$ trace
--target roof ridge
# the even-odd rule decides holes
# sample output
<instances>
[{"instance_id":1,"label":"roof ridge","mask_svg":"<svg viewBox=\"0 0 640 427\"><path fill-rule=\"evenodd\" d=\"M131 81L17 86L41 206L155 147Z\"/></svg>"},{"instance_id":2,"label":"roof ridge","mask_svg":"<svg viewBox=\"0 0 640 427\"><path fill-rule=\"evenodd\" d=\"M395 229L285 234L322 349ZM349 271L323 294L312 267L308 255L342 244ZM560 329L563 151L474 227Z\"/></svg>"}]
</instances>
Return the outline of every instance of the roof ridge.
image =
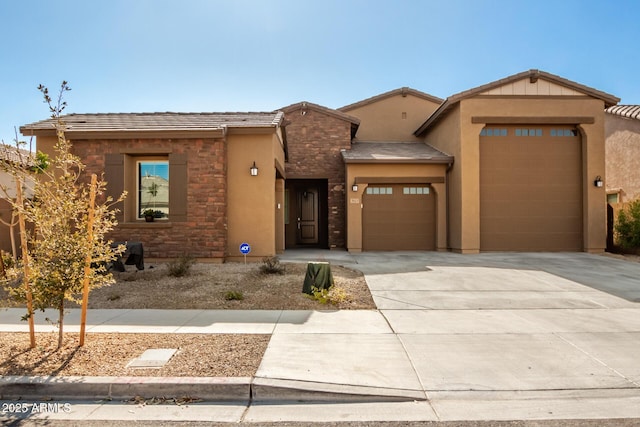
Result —
<instances>
[{"instance_id":1,"label":"roof ridge","mask_svg":"<svg viewBox=\"0 0 640 427\"><path fill-rule=\"evenodd\" d=\"M548 72L534 69L514 74L452 95L447 98L425 121L413 134L418 136L424 133L429 126L437 120L451 108L451 106L462 100L482 93L494 88L518 81L528 77L530 78L532 83L542 78L561 85L566 86L579 92L583 92L590 96L603 100L606 106L614 105L621 100L610 94L573 81Z\"/></svg>"},{"instance_id":2,"label":"roof ridge","mask_svg":"<svg viewBox=\"0 0 640 427\"><path fill-rule=\"evenodd\" d=\"M153 112L149 111L146 112L142 111L134 112L112 112L104 113L106 112L92 113L71 113L63 115L60 117L83 116L108 116L147 115L161 115L165 114L178 115L226 115L249 114L260 114L269 115L277 113L273 111L229 111L219 112L215 111L195 112L165 111L157 111Z\"/></svg>"},{"instance_id":3,"label":"roof ridge","mask_svg":"<svg viewBox=\"0 0 640 427\"><path fill-rule=\"evenodd\" d=\"M341 119L346 120L354 124L359 125L361 120L357 118L339 110L328 107L315 103L307 101L301 101L278 109L278 111L282 111L286 113L292 111L299 109L306 108L310 108L332 115Z\"/></svg>"},{"instance_id":4,"label":"roof ridge","mask_svg":"<svg viewBox=\"0 0 640 427\"><path fill-rule=\"evenodd\" d=\"M395 89L349 104L342 107L338 108L339 111L348 110L367 105L392 96L399 95L405 96L408 94L440 104L445 100L440 98L407 86Z\"/></svg>"}]
</instances>

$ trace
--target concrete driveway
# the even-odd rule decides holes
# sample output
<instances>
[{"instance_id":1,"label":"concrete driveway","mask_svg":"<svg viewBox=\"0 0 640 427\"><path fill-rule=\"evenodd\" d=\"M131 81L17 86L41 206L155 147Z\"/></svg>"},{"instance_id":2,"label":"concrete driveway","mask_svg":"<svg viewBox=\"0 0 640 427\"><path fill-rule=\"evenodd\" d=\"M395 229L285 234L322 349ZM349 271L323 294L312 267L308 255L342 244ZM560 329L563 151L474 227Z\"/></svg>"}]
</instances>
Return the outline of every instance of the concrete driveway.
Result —
<instances>
[{"instance_id":1,"label":"concrete driveway","mask_svg":"<svg viewBox=\"0 0 640 427\"><path fill-rule=\"evenodd\" d=\"M422 420L636 417L640 417L640 303L640 264L605 256L580 253L492 253L474 255L404 252L351 254L333 251L288 251L282 258L287 261L321 260L352 267L363 271L381 317L369 314L368 321L353 312L318 313L313 332L304 324L286 334L275 332L257 376L266 381L277 378L310 383L385 390L390 394L417 398L422 392L430 407L415 406Z\"/></svg>"}]
</instances>

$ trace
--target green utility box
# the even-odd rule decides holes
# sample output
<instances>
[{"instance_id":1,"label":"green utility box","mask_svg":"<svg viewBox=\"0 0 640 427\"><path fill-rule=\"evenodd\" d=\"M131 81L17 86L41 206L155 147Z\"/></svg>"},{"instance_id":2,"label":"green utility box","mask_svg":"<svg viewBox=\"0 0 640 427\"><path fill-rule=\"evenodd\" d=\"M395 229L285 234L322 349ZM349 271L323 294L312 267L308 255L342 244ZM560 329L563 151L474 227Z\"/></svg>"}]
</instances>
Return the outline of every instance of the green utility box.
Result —
<instances>
[{"instance_id":1,"label":"green utility box","mask_svg":"<svg viewBox=\"0 0 640 427\"><path fill-rule=\"evenodd\" d=\"M307 271L304 280L302 292L311 295L313 294L312 288L323 289L328 289L335 283L331 272L331 268L329 262L309 262L307 266Z\"/></svg>"}]
</instances>

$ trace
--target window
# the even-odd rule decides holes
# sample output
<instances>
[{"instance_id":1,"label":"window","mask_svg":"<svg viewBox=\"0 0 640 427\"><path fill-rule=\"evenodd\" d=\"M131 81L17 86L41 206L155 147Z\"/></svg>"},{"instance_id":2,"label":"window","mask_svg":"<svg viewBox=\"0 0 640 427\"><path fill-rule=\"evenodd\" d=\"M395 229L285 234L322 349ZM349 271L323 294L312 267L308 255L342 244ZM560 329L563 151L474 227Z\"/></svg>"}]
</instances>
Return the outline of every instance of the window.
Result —
<instances>
[{"instance_id":1,"label":"window","mask_svg":"<svg viewBox=\"0 0 640 427\"><path fill-rule=\"evenodd\" d=\"M428 195L430 191L429 187L404 187L403 190L403 194L408 195Z\"/></svg>"},{"instance_id":2,"label":"window","mask_svg":"<svg viewBox=\"0 0 640 427\"><path fill-rule=\"evenodd\" d=\"M366 188L366 194L379 195L389 195L393 194L393 190L392 187L370 187L370 186Z\"/></svg>"},{"instance_id":3,"label":"window","mask_svg":"<svg viewBox=\"0 0 640 427\"><path fill-rule=\"evenodd\" d=\"M505 128L496 128L486 127L481 130L480 135L481 136L507 136L507 129Z\"/></svg>"},{"instance_id":4,"label":"window","mask_svg":"<svg viewBox=\"0 0 640 427\"><path fill-rule=\"evenodd\" d=\"M619 203L619 193L617 192L615 193L607 194L607 202L608 204Z\"/></svg>"},{"instance_id":5,"label":"window","mask_svg":"<svg viewBox=\"0 0 640 427\"><path fill-rule=\"evenodd\" d=\"M169 214L169 162L166 160L142 160L137 162L137 206L138 218L143 218L145 210L151 210L155 211L155 216L159 218L167 218Z\"/></svg>"},{"instance_id":6,"label":"window","mask_svg":"<svg viewBox=\"0 0 640 427\"><path fill-rule=\"evenodd\" d=\"M555 137L566 137L577 136L577 130L575 129L551 129L550 132L550 136Z\"/></svg>"},{"instance_id":7,"label":"window","mask_svg":"<svg viewBox=\"0 0 640 427\"><path fill-rule=\"evenodd\" d=\"M542 129L540 128L517 128L519 129L515 129L515 136L524 136L535 137L539 137L543 135Z\"/></svg>"}]
</instances>

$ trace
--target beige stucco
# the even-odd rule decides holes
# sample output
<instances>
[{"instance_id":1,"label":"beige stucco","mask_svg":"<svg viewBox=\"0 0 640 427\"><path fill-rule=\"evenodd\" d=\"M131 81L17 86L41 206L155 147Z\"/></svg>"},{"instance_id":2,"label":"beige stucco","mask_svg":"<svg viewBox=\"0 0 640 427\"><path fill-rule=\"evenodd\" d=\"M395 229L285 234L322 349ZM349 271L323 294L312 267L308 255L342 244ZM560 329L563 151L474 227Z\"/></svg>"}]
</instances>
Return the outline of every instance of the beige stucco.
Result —
<instances>
[{"instance_id":1,"label":"beige stucco","mask_svg":"<svg viewBox=\"0 0 640 427\"><path fill-rule=\"evenodd\" d=\"M583 94L575 89L542 79L538 79L532 83L531 78L527 77L511 83L498 86L479 94L484 95L530 95L549 96L562 95L560 96L573 95L580 96Z\"/></svg>"},{"instance_id":2,"label":"beige stucco","mask_svg":"<svg viewBox=\"0 0 640 427\"><path fill-rule=\"evenodd\" d=\"M415 141L419 139L412 134L438 106L438 103L408 93L404 95L400 94L387 97L380 101L367 103L351 108L344 108L342 111L361 120L356 137L359 141Z\"/></svg>"},{"instance_id":3,"label":"beige stucco","mask_svg":"<svg viewBox=\"0 0 640 427\"><path fill-rule=\"evenodd\" d=\"M240 243L250 243L251 251L247 258L253 260L259 260L266 256L273 256L284 247L284 219L282 211L284 201L282 180L277 180L277 164L284 165L284 155L280 136L272 131L268 133L230 133L227 137L227 186L228 190L227 219L228 240L226 257L231 260L243 258L239 250ZM257 176L251 176L249 171L254 161L259 171Z\"/></svg>"},{"instance_id":4,"label":"beige stucco","mask_svg":"<svg viewBox=\"0 0 640 427\"><path fill-rule=\"evenodd\" d=\"M619 202L628 202L640 198L640 170L636 160L640 158L640 120L633 118L626 118L615 114L605 113L606 162L606 180L605 185L608 193L619 193Z\"/></svg>"},{"instance_id":5,"label":"beige stucco","mask_svg":"<svg viewBox=\"0 0 640 427\"><path fill-rule=\"evenodd\" d=\"M425 141L456 158L449 179L450 249L464 253L478 252L480 248L479 134L486 122L516 124L520 120L530 123L548 124L557 123L560 118L566 124L578 125L582 135L583 153L583 210L584 250L590 252L604 251L606 235L606 210L604 189L594 187L593 181L597 175L605 177L604 154L604 101L586 96L551 97L531 96L502 96L477 96L459 101L456 106L426 132Z\"/></svg>"},{"instance_id":6,"label":"beige stucco","mask_svg":"<svg viewBox=\"0 0 640 427\"><path fill-rule=\"evenodd\" d=\"M392 183L398 178L438 178L442 181L445 177L447 165L439 164L405 164L381 163L373 164L351 163L346 165L346 180L350 183L358 182L358 191L354 193L350 185L346 193L347 231L347 249L352 252L362 252L362 200L367 184L367 178L376 178L378 183L384 182L384 178L390 178L387 182ZM432 187L436 194L436 210L437 214L436 223L436 242L438 250L446 250L446 192L444 183L433 183Z\"/></svg>"},{"instance_id":7,"label":"beige stucco","mask_svg":"<svg viewBox=\"0 0 640 427\"><path fill-rule=\"evenodd\" d=\"M448 201L447 218L447 248L451 247L451 242L466 242L469 238L462 235L463 230L469 229L462 226L463 219L467 219L462 214L463 210L466 206L463 196L463 191L469 191L469 185L462 186L463 177L473 176L473 174L467 174L464 166L459 166L463 160L466 160L466 165L473 167L474 163L467 158L461 156L462 148L459 143L461 134L460 119L460 111L459 106L455 106L450 113L439 122L438 125L431 129L425 140L429 144L454 157L454 162L446 177Z\"/></svg>"}]
</instances>

